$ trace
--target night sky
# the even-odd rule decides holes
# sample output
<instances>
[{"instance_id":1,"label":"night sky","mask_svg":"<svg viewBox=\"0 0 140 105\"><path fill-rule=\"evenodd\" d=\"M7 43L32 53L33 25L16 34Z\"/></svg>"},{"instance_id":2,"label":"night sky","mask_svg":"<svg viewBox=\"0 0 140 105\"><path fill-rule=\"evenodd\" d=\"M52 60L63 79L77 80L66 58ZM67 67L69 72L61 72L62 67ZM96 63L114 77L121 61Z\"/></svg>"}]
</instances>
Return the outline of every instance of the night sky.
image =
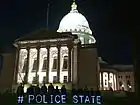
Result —
<instances>
[{"instance_id":1,"label":"night sky","mask_svg":"<svg viewBox=\"0 0 140 105\"><path fill-rule=\"evenodd\" d=\"M129 34L128 23L129 25L128 16L128 1L124 0L77 0L77 3L79 12L83 14L87 19L93 32L94 32L94 37L96 38L98 47L99 55L100 56L106 61L110 64L132 64L131 46L131 38ZM28 33L32 32L41 28L46 28L47 12L47 0L2 0L4 1L0 1L0 37L1 35L0 42L0 49L1 51L8 48L12 46L12 44L16 38L20 37ZM71 8L72 0L51 0L50 10L49 17L49 29L57 30L59 23L63 16L67 14L70 10Z\"/></svg>"}]
</instances>

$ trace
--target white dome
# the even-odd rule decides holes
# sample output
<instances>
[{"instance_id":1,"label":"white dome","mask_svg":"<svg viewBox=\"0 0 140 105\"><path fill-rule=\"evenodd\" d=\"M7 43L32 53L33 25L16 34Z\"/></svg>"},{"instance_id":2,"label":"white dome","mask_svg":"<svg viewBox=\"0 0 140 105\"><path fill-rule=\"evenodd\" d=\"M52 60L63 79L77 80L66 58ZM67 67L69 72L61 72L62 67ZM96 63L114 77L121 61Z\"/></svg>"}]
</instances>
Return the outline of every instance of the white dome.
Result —
<instances>
[{"instance_id":1,"label":"white dome","mask_svg":"<svg viewBox=\"0 0 140 105\"><path fill-rule=\"evenodd\" d=\"M69 14L68 12L68 14L64 16L60 23L59 28L57 31L60 32L73 31L78 30L76 31L81 31L87 33L92 34L92 31L91 31L87 20L82 14L78 12L77 8L77 4L76 6L75 1L72 5L72 9L71 10Z\"/></svg>"}]
</instances>

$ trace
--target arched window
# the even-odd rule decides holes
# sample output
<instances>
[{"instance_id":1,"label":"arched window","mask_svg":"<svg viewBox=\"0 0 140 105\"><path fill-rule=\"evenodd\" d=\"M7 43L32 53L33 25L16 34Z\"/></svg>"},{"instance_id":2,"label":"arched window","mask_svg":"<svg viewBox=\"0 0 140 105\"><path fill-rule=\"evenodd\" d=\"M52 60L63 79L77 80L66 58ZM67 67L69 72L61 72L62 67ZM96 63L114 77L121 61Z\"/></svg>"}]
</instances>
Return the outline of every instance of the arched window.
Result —
<instances>
[{"instance_id":1,"label":"arched window","mask_svg":"<svg viewBox=\"0 0 140 105\"><path fill-rule=\"evenodd\" d=\"M37 58L35 58L34 61L33 65L32 72L36 72L37 68Z\"/></svg>"},{"instance_id":2,"label":"arched window","mask_svg":"<svg viewBox=\"0 0 140 105\"><path fill-rule=\"evenodd\" d=\"M44 57L43 63L42 72L45 72L47 69L47 57Z\"/></svg>"},{"instance_id":3,"label":"arched window","mask_svg":"<svg viewBox=\"0 0 140 105\"><path fill-rule=\"evenodd\" d=\"M27 58L25 58L24 61L23 70L22 68L22 73L25 73L27 68Z\"/></svg>"},{"instance_id":4,"label":"arched window","mask_svg":"<svg viewBox=\"0 0 140 105\"><path fill-rule=\"evenodd\" d=\"M56 72L57 70L57 62L58 60L56 55L53 59L53 63L52 72Z\"/></svg>"},{"instance_id":5,"label":"arched window","mask_svg":"<svg viewBox=\"0 0 140 105\"><path fill-rule=\"evenodd\" d=\"M68 67L68 56L64 56L63 61L63 69L61 70L66 71L67 71Z\"/></svg>"}]
</instances>

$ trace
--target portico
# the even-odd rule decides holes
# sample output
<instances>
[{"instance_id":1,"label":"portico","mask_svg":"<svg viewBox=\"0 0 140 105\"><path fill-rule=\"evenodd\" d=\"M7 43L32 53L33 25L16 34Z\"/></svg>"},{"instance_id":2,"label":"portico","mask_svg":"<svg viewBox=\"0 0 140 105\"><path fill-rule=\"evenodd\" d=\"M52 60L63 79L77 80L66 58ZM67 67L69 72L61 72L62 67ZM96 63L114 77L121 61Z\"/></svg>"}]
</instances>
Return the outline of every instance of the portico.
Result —
<instances>
[{"instance_id":1,"label":"portico","mask_svg":"<svg viewBox=\"0 0 140 105\"><path fill-rule=\"evenodd\" d=\"M67 36L69 37L64 39L58 40L51 39L44 41L46 40L34 41L19 41L15 43L16 48L17 46L16 70L14 71L17 71L15 75L15 83L20 83L24 81L27 84L35 84L39 83L41 84L45 82L46 83L68 83L72 82L72 63L72 52L74 44L73 41L74 40L72 36Z\"/></svg>"}]
</instances>

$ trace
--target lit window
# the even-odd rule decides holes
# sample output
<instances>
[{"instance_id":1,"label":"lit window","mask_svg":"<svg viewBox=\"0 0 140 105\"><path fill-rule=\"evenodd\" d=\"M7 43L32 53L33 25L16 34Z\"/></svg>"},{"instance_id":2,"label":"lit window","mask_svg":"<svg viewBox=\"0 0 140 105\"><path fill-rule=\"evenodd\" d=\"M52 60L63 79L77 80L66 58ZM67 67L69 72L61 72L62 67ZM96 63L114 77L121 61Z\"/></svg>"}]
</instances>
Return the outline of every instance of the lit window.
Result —
<instances>
[{"instance_id":1,"label":"lit window","mask_svg":"<svg viewBox=\"0 0 140 105\"><path fill-rule=\"evenodd\" d=\"M47 68L47 57L44 57L43 65L42 70L42 72L45 72Z\"/></svg>"},{"instance_id":2,"label":"lit window","mask_svg":"<svg viewBox=\"0 0 140 105\"><path fill-rule=\"evenodd\" d=\"M63 65L63 71L67 71L68 67L68 57L66 56L64 56Z\"/></svg>"},{"instance_id":3,"label":"lit window","mask_svg":"<svg viewBox=\"0 0 140 105\"><path fill-rule=\"evenodd\" d=\"M25 58L23 68L22 73L25 73L27 68L27 58Z\"/></svg>"},{"instance_id":4,"label":"lit window","mask_svg":"<svg viewBox=\"0 0 140 105\"><path fill-rule=\"evenodd\" d=\"M35 58L34 60L32 72L36 72L37 68L37 59Z\"/></svg>"},{"instance_id":5,"label":"lit window","mask_svg":"<svg viewBox=\"0 0 140 105\"><path fill-rule=\"evenodd\" d=\"M53 76L53 83L56 83L57 81L57 76Z\"/></svg>"},{"instance_id":6,"label":"lit window","mask_svg":"<svg viewBox=\"0 0 140 105\"><path fill-rule=\"evenodd\" d=\"M64 76L63 81L65 84L67 81L67 76Z\"/></svg>"},{"instance_id":7,"label":"lit window","mask_svg":"<svg viewBox=\"0 0 140 105\"><path fill-rule=\"evenodd\" d=\"M53 65L52 72L56 72L57 70L57 60L58 62L57 57L56 55L53 59Z\"/></svg>"},{"instance_id":8,"label":"lit window","mask_svg":"<svg viewBox=\"0 0 140 105\"><path fill-rule=\"evenodd\" d=\"M32 84L36 83L36 77L33 77L32 83L34 83Z\"/></svg>"}]
</instances>

